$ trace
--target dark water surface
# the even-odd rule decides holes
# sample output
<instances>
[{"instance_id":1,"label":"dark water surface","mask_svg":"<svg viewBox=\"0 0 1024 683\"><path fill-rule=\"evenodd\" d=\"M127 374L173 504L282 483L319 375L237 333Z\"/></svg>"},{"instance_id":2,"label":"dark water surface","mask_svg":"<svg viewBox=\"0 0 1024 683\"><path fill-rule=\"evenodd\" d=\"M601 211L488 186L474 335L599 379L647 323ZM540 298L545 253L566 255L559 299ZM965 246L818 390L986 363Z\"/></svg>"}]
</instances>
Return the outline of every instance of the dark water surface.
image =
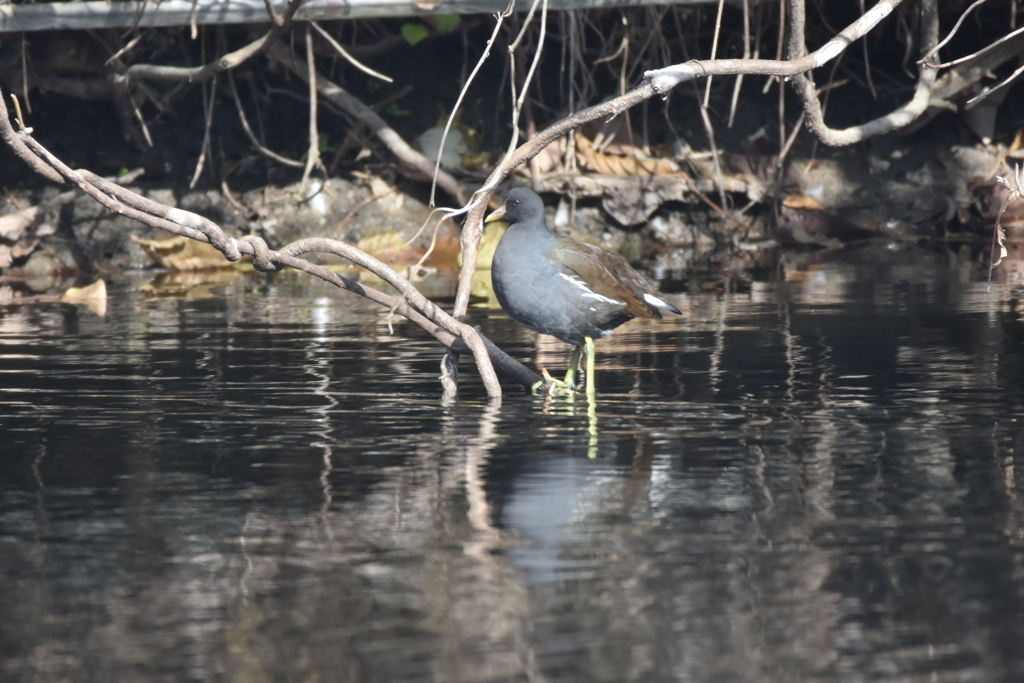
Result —
<instances>
[{"instance_id":1,"label":"dark water surface","mask_svg":"<svg viewBox=\"0 0 1024 683\"><path fill-rule=\"evenodd\" d=\"M1024 325L1016 286L971 283L970 268L943 252L878 250L826 256L822 265L727 283L725 293L676 294L684 319L631 323L598 345L599 439L592 450L584 407L526 397L512 386L501 408L488 408L471 363L464 362L462 403L448 408L439 405L438 347L401 321L391 337L384 312L297 275L243 277L206 300L147 299L135 290L144 279L114 285L106 316L59 305L0 308L0 679L4 681L880 681L1024 681L1024 490L1024 408ZM561 371L569 355L563 344L537 339L496 312L475 310L485 333L522 360Z\"/></svg>"}]
</instances>

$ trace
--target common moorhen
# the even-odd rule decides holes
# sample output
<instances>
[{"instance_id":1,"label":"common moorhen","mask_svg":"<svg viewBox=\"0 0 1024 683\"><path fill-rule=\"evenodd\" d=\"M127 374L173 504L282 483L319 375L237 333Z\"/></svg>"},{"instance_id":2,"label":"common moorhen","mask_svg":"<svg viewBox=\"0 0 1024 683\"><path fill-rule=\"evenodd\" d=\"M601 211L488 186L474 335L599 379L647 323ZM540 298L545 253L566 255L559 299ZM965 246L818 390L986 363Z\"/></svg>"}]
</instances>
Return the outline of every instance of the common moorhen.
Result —
<instances>
[{"instance_id":1,"label":"common moorhen","mask_svg":"<svg viewBox=\"0 0 1024 683\"><path fill-rule=\"evenodd\" d=\"M635 317L662 318L662 310L682 314L676 307L660 298L653 286L619 256L599 247L552 233L546 224L543 201L535 192L527 188L515 188L506 195L503 205L487 217L487 222L503 218L510 224L494 254L492 265L493 288L500 306L517 322L537 332L551 335L576 347L564 381L552 381L552 387L575 391L575 372L584 348L587 354L586 389L588 397L594 397L594 339L609 336L616 327Z\"/></svg>"}]
</instances>

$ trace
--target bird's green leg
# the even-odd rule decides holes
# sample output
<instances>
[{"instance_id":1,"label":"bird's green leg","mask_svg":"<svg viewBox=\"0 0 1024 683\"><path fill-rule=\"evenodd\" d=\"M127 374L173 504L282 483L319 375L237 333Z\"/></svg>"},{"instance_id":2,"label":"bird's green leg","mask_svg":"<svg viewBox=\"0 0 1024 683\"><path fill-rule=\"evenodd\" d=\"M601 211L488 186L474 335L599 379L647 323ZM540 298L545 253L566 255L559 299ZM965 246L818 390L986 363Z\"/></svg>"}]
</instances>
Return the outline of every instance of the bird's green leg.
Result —
<instances>
[{"instance_id":1,"label":"bird's green leg","mask_svg":"<svg viewBox=\"0 0 1024 683\"><path fill-rule=\"evenodd\" d=\"M550 377L546 370L542 370L545 380L536 383L532 388L532 392L536 395L540 395L546 385L548 388L548 394L554 396L570 396L575 393L576 385L576 370L579 364L584 348L583 346L577 346L574 350L565 378L561 381Z\"/></svg>"},{"instance_id":2,"label":"bird's green leg","mask_svg":"<svg viewBox=\"0 0 1024 683\"><path fill-rule=\"evenodd\" d=\"M575 390L576 386L576 373L584 347L578 346L574 349L567 372L563 381L563 385L567 388Z\"/></svg>"},{"instance_id":3,"label":"bird's green leg","mask_svg":"<svg viewBox=\"0 0 1024 683\"><path fill-rule=\"evenodd\" d=\"M591 404L595 406L596 394L594 379L595 371L595 346L592 337L585 337L586 363L586 395Z\"/></svg>"}]
</instances>

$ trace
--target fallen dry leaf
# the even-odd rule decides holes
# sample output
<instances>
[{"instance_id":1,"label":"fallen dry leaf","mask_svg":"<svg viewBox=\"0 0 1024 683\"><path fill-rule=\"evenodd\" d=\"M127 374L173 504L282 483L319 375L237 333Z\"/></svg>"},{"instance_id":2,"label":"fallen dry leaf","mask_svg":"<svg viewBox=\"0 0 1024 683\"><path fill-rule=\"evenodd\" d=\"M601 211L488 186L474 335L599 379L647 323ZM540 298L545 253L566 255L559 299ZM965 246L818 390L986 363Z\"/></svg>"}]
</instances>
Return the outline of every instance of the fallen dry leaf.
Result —
<instances>
[{"instance_id":1,"label":"fallen dry leaf","mask_svg":"<svg viewBox=\"0 0 1024 683\"><path fill-rule=\"evenodd\" d=\"M10 248L10 257L16 260L23 258L33 253L41 242L37 237L31 237L29 238L24 238L20 240Z\"/></svg>"},{"instance_id":2,"label":"fallen dry leaf","mask_svg":"<svg viewBox=\"0 0 1024 683\"><path fill-rule=\"evenodd\" d=\"M163 240L148 240L140 238L133 234L130 239L140 245L156 266L172 270L181 271L220 268L232 268L233 264L225 259L223 255L213 246L182 236L176 236L172 238Z\"/></svg>"},{"instance_id":3,"label":"fallen dry leaf","mask_svg":"<svg viewBox=\"0 0 1024 683\"><path fill-rule=\"evenodd\" d=\"M82 288L74 287L68 289L61 295L61 300L66 303L81 303L90 299L105 299L107 296L107 291L104 279L99 279L92 284Z\"/></svg>"},{"instance_id":4,"label":"fallen dry leaf","mask_svg":"<svg viewBox=\"0 0 1024 683\"><path fill-rule=\"evenodd\" d=\"M563 136L541 150L533 160L540 173L548 173L562 166L567 148L567 138ZM525 170L525 166L520 168Z\"/></svg>"},{"instance_id":5,"label":"fallen dry leaf","mask_svg":"<svg viewBox=\"0 0 1024 683\"><path fill-rule=\"evenodd\" d=\"M793 209L801 209L821 211L824 208L815 199L807 195L789 195L782 200L783 206Z\"/></svg>"},{"instance_id":6,"label":"fallen dry leaf","mask_svg":"<svg viewBox=\"0 0 1024 683\"><path fill-rule=\"evenodd\" d=\"M33 224L38 219L40 212L40 206L34 206L0 217L0 236L8 240L13 241L18 240Z\"/></svg>"},{"instance_id":7,"label":"fallen dry leaf","mask_svg":"<svg viewBox=\"0 0 1024 683\"><path fill-rule=\"evenodd\" d=\"M106 312L107 294L107 289L104 279L99 279L91 285L80 288L70 288L64 292L60 299L63 303L80 304L85 304L95 313L100 316L104 316Z\"/></svg>"},{"instance_id":8,"label":"fallen dry leaf","mask_svg":"<svg viewBox=\"0 0 1024 683\"><path fill-rule=\"evenodd\" d=\"M401 234L395 231L385 231L362 238L357 244L357 248L388 264L413 265L424 255L424 249L419 247L407 246L407 241Z\"/></svg>"},{"instance_id":9,"label":"fallen dry leaf","mask_svg":"<svg viewBox=\"0 0 1024 683\"><path fill-rule=\"evenodd\" d=\"M577 150L582 164L588 168L603 175L624 175L640 177L663 176L671 176L678 175L680 171L678 166L674 161L667 159L656 159L639 156L637 151L633 148L633 156L622 156L602 153L596 150L593 145L585 136L577 135L575 139Z\"/></svg>"}]
</instances>

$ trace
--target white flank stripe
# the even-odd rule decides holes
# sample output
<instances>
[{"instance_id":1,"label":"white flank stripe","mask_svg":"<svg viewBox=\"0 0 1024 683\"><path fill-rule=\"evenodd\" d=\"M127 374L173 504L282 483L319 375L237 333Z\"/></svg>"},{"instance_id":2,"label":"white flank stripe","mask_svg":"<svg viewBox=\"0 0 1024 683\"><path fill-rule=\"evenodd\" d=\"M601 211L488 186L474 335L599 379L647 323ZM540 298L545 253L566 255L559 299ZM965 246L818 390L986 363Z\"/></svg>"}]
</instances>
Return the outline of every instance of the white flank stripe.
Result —
<instances>
[{"instance_id":1,"label":"white flank stripe","mask_svg":"<svg viewBox=\"0 0 1024 683\"><path fill-rule=\"evenodd\" d=\"M609 298L592 291L581 279L561 272L560 276L567 280L578 288L582 290L582 297L592 299L613 305L625 306L624 302Z\"/></svg>"}]
</instances>

